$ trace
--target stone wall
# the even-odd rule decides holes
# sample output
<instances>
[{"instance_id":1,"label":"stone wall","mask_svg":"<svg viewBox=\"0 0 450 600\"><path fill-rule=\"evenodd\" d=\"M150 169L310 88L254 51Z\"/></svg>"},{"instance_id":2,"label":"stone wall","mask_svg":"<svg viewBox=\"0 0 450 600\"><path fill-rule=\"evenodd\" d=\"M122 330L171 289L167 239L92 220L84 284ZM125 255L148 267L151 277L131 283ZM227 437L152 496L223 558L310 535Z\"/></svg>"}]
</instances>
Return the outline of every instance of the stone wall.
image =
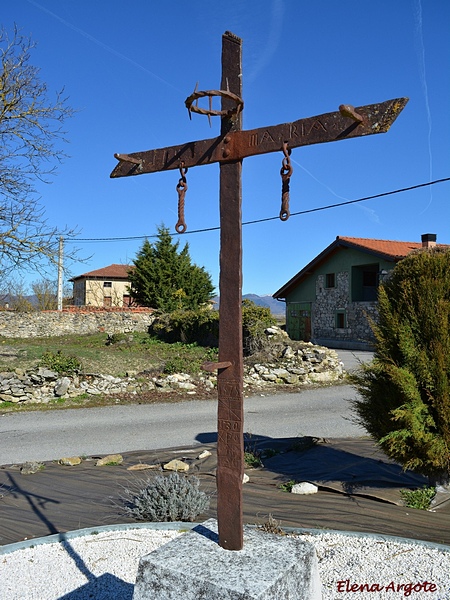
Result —
<instances>
[{"instance_id":1,"label":"stone wall","mask_svg":"<svg viewBox=\"0 0 450 600\"><path fill-rule=\"evenodd\" d=\"M377 320L377 302L349 302L349 272L338 272L336 276L335 288L325 288L325 275L318 275L316 283L316 300L313 304L312 321L312 339L317 343L332 347L356 347L357 344L371 346L374 342L374 337L370 325L370 319ZM345 317L345 327L338 328L336 322L336 311L344 311Z\"/></svg>"},{"instance_id":2,"label":"stone wall","mask_svg":"<svg viewBox=\"0 0 450 600\"><path fill-rule=\"evenodd\" d=\"M22 313L10 310L0 310L0 337L9 338L23 338L46 337L77 334L81 335L101 332L114 333L123 333L139 331L146 332L154 319L152 309L142 308L122 309L124 308L99 309L92 307L69 307L61 311L39 311L27 313Z\"/></svg>"},{"instance_id":3,"label":"stone wall","mask_svg":"<svg viewBox=\"0 0 450 600\"><path fill-rule=\"evenodd\" d=\"M44 367L36 367L28 370L16 369L12 371L0 372L0 401L25 404L35 404L52 402L60 398L75 398L80 396L111 395L119 397L123 394L135 396L138 401L139 394L154 392L163 394L175 390L187 395L201 396L214 390L217 384L216 374L204 372L194 375L179 373L171 375L158 374L154 376L147 373L128 373L126 377L119 377L90 373L80 373L64 376ZM285 332L276 327L266 329L266 334L271 343L270 360L263 363L244 364L244 390L248 393L254 393L258 391L271 391L278 386L286 386L299 387L314 384L334 384L345 376L344 368L335 351L324 347L314 346L310 343L291 341Z\"/></svg>"}]
</instances>

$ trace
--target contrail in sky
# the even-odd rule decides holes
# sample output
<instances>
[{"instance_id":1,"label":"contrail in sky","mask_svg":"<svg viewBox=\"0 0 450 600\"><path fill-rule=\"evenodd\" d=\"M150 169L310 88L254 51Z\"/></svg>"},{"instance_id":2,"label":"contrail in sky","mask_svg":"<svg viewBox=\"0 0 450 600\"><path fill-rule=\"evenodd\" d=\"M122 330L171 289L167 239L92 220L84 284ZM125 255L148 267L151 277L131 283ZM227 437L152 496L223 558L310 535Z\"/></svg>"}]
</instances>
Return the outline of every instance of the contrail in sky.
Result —
<instances>
[{"instance_id":1,"label":"contrail in sky","mask_svg":"<svg viewBox=\"0 0 450 600\"><path fill-rule=\"evenodd\" d=\"M423 36L422 19L422 7L421 0L415 0L414 5L415 35L415 42L418 59L420 79L424 95L428 126L428 143L429 165L429 179L432 180L432 173L433 167L431 143L432 122L427 83L426 77L425 58L425 52ZM421 214L428 209L432 201L432 189L430 186L430 199L428 204Z\"/></svg>"},{"instance_id":2,"label":"contrail in sky","mask_svg":"<svg viewBox=\"0 0 450 600\"><path fill-rule=\"evenodd\" d=\"M179 89L166 80L160 77L156 74L134 60L119 52L113 48L105 44L85 31L67 21L61 17L40 4L34 0L28 0L29 3L61 22L62 24L76 32L102 48L108 52L129 63L166 85L177 91L181 91Z\"/></svg>"}]
</instances>

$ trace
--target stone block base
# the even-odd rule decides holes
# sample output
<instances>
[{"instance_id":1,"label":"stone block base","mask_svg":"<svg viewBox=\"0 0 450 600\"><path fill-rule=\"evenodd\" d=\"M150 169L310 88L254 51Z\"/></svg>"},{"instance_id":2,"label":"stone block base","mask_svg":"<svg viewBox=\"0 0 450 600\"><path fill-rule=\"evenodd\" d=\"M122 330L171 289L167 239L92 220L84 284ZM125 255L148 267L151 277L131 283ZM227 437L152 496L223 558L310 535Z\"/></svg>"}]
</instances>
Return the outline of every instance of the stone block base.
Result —
<instances>
[{"instance_id":1,"label":"stone block base","mask_svg":"<svg viewBox=\"0 0 450 600\"><path fill-rule=\"evenodd\" d=\"M211 519L140 559L133 600L272 600L276 599L321 600L321 585L316 554L313 545L298 538L270 534L254 528L244 526L244 548L238 552L222 549L218 544L217 521Z\"/></svg>"}]
</instances>

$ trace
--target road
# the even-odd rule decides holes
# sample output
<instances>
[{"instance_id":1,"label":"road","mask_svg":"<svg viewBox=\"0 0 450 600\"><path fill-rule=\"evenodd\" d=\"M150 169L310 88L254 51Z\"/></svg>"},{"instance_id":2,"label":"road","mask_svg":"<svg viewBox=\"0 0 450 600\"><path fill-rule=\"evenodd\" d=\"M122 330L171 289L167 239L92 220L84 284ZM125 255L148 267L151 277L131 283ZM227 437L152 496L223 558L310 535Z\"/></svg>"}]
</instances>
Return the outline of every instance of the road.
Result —
<instances>
[{"instance_id":1,"label":"road","mask_svg":"<svg viewBox=\"0 0 450 600\"><path fill-rule=\"evenodd\" d=\"M188 401L174 404L166 403L147 405L108 406L100 408L57 410L43 412L9 413L0 416L0 465L19 463L33 460L46 461L58 459L64 456L88 456L137 450L146 450L200 444L215 441L217 405L215 400L203 401ZM352 415L349 401L357 396L352 386L342 385L305 390L297 393L253 397L245 399L244 406L245 415L244 430L254 435L262 435L270 437L294 437L300 435L323 437L354 437L364 435L365 431L350 421Z\"/></svg>"}]
</instances>

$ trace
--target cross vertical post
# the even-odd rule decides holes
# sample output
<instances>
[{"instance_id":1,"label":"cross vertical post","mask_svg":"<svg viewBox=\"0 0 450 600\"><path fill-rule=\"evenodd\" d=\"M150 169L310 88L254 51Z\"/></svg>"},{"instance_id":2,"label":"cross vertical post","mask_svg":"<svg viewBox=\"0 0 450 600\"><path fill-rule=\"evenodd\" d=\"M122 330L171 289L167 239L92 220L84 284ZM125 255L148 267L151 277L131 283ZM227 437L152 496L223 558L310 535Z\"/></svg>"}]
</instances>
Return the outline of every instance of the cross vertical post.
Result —
<instances>
[{"instance_id":1,"label":"cross vertical post","mask_svg":"<svg viewBox=\"0 0 450 600\"><path fill-rule=\"evenodd\" d=\"M244 470L243 417L243 355L242 322L242 188L241 181L242 160L220 164L220 270L219 283L220 305L219 338L219 362L231 362L230 367L218 369L218 394L217 491L217 516L220 547L230 550L240 550L243 546L242 482ZM222 75L221 88L242 97L242 40L226 31L222 39ZM242 130L242 111L234 115L221 117L221 136L225 138L228 133ZM232 109L233 102L225 96L222 100L222 110Z\"/></svg>"}]
</instances>

